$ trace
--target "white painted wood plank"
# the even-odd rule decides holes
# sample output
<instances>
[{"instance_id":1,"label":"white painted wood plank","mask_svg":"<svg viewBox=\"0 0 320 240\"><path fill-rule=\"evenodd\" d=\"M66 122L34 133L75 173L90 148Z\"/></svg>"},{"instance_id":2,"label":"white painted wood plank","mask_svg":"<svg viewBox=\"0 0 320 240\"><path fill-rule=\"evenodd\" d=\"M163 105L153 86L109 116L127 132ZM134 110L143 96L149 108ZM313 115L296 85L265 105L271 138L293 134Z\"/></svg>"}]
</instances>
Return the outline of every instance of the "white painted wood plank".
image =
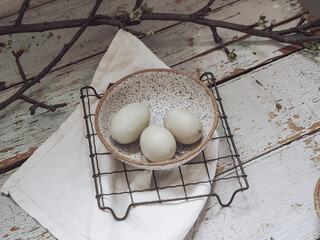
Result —
<instances>
[{"instance_id":1,"label":"white painted wood plank","mask_svg":"<svg viewBox=\"0 0 320 240\"><path fill-rule=\"evenodd\" d=\"M59 53L63 46L73 35L78 29L60 29L62 30L51 31L40 33L28 33L14 34L10 36L1 36L1 41L12 40L12 45L14 50L19 49L20 44L25 41L31 44L30 53L24 54L21 58L21 62L24 67L27 77L30 78L34 76ZM104 25L104 26L89 27L76 43L64 57L54 68L58 68L91 56L104 52L119 29L116 27ZM33 10L27 11L25 17L25 23L81 18L87 16L92 6L94 1L76 0L64 1L66 0L58 0L54 2ZM170 0L163 1L151 0L147 4L153 7L155 12L160 12L189 13L198 9L205 5L207 1L203 0L172 1ZM12 56L11 49L7 50L2 49L0 52L0 68L3 69L0 73L1 81L6 81L8 87L22 81L14 61L14 57ZM129 2L125 0L119 1L113 0L111 1L103 1L99 9L98 14L105 14L114 15L120 11L131 11L134 5L135 0ZM133 28L140 31L145 31L150 30L157 31L170 26L175 22L158 21L146 22ZM214 5L213 9L218 9L238 0L218 0ZM2 20L0 24L3 25L15 22L16 15Z\"/></svg>"},{"instance_id":2,"label":"white painted wood plank","mask_svg":"<svg viewBox=\"0 0 320 240\"><path fill-rule=\"evenodd\" d=\"M246 191L237 195L231 207L224 208L220 208L215 199L210 199L207 203L194 227L189 233L185 239L187 240L194 239L208 240L219 239L272 239L279 240L294 239L305 240L316 239L320 237L319 220L314 208L313 198L314 188L317 181L320 175L320 157L319 153L320 139L320 133L316 134L295 142L267 155L246 164L245 165L245 170L248 175L250 188ZM234 186L226 187L225 183L220 182L215 188L222 196L226 197L233 191Z\"/></svg>"},{"instance_id":3,"label":"white painted wood plank","mask_svg":"<svg viewBox=\"0 0 320 240\"><path fill-rule=\"evenodd\" d=\"M231 128L235 135L235 140L238 145L242 160L245 161L257 156L269 150L296 139L303 135L320 128L320 58L315 56L310 53L305 51L301 51L267 65L248 74L235 79L222 85L220 88L221 96L224 101L225 109L228 115Z\"/></svg>"},{"instance_id":4,"label":"white painted wood plank","mask_svg":"<svg viewBox=\"0 0 320 240\"><path fill-rule=\"evenodd\" d=\"M320 58L305 51L301 51L267 65L224 84L219 87L232 132L235 137L235 141L242 160L244 162L258 156L320 128L320 62ZM220 162L218 170L222 171L230 167L228 163Z\"/></svg>"},{"instance_id":5,"label":"white painted wood plank","mask_svg":"<svg viewBox=\"0 0 320 240\"><path fill-rule=\"evenodd\" d=\"M10 165L19 160L30 156L38 146L57 130L62 123L73 111L80 102L80 88L91 83L92 78L100 60L100 57L96 57L64 69L60 71L48 74L41 84L35 85L32 90L27 91L26 95L32 91L31 97L40 101L43 100L50 104L67 103L66 107L60 108L53 112L43 109L37 109L36 114L31 116L29 110L30 104L23 101L17 102L9 106L0 112L0 117L2 132L1 136L0 153L1 157L0 168L2 168L6 165ZM0 96L0 101L17 91L17 87L4 91Z\"/></svg>"},{"instance_id":6,"label":"white painted wood plank","mask_svg":"<svg viewBox=\"0 0 320 240\"><path fill-rule=\"evenodd\" d=\"M14 202L10 197L0 193L0 228L0 238L5 240L14 239L47 239L51 240L56 239L44 228L35 220L31 217ZM3 185L10 175L14 173L17 170L13 170L0 175L0 187Z\"/></svg>"}]
</instances>

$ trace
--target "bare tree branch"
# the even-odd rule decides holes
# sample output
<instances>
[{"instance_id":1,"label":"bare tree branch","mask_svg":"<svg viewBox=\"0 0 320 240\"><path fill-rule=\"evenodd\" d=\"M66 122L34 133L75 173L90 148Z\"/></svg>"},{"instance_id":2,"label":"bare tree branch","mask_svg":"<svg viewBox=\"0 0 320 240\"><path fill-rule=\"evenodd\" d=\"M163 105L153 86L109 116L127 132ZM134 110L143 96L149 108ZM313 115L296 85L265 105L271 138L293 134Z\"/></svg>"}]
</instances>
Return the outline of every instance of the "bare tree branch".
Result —
<instances>
[{"instance_id":1,"label":"bare tree branch","mask_svg":"<svg viewBox=\"0 0 320 240\"><path fill-rule=\"evenodd\" d=\"M215 1L216 0L209 0L209 1L205 6L194 13L195 16L202 16L210 12L211 11L210 7L212 6Z\"/></svg>"},{"instance_id":2,"label":"bare tree branch","mask_svg":"<svg viewBox=\"0 0 320 240\"><path fill-rule=\"evenodd\" d=\"M22 20L25 13L28 8L29 8L30 4L29 5L30 1L31 0L24 0L24 1L21 5L21 7L19 11L19 14L16 20L15 25L21 25Z\"/></svg>"},{"instance_id":3,"label":"bare tree branch","mask_svg":"<svg viewBox=\"0 0 320 240\"><path fill-rule=\"evenodd\" d=\"M61 60L61 59L77 40L82 34L88 26L90 22L93 18L98 8L102 1L103 0L96 0L96 2L92 10L91 11L89 16L78 31L75 34L69 42L69 43L64 45L63 49L61 51L44 69L31 81L23 84L23 86L15 93L7 99L4 101L0 103L0 110L4 109L5 108L13 102L19 99L20 99L24 92L32 86L39 82L52 68L57 63Z\"/></svg>"},{"instance_id":4,"label":"bare tree branch","mask_svg":"<svg viewBox=\"0 0 320 240\"><path fill-rule=\"evenodd\" d=\"M15 58L18 69L22 79L24 83L27 83L28 81L25 74L20 62L20 57L23 53L23 51L19 50L21 51L16 52L12 51L13 54Z\"/></svg>"},{"instance_id":5,"label":"bare tree branch","mask_svg":"<svg viewBox=\"0 0 320 240\"><path fill-rule=\"evenodd\" d=\"M211 30L213 34L214 41L221 46L224 50L227 56L229 56L230 52L229 50L224 43L221 37L218 35L216 27L211 27Z\"/></svg>"},{"instance_id":6,"label":"bare tree branch","mask_svg":"<svg viewBox=\"0 0 320 240\"><path fill-rule=\"evenodd\" d=\"M143 1L144 0L136 0L135 7L134 5L133 11L134 11L139 8L140 8Z\"/></svg>"},{"instance_id":7,"label":"bare tree branch","mask_svg":"<svg viewBox=\"0 0 320 240\"><path fill-rule=\"evenodd\" d=\"M267 31L263 29L254 29L251 24L250 26L234 23L197 17L192 14L178 14L156 13L143 13L140 18L141 21L159 20L166 21L175 21L190 22L211 27L230 29L248 34L254 36L266 37L281 42L295 44L311 41L320 41L320 36L313 36L287 35L291 33L297 33L299 29L296 27L285 30L277 31ZM27 24L7 26L0 27L0 35L17 33L28 32L39 32L57 29L78 27L82 25L86 19L76 19L72 20L69 20L31 24ZM127 26L139 24L139 22L130 22L130 19L126 16L120 16L115 19L109 16L104 16L100 15L96 18L93 18L89 23L90 26L94 26L106 24L107 25L111 25L119 27L119 20L123 26ZM320 26L320 18L312 22L301 25L302 30Z\"/></svg>"}]
</instances>

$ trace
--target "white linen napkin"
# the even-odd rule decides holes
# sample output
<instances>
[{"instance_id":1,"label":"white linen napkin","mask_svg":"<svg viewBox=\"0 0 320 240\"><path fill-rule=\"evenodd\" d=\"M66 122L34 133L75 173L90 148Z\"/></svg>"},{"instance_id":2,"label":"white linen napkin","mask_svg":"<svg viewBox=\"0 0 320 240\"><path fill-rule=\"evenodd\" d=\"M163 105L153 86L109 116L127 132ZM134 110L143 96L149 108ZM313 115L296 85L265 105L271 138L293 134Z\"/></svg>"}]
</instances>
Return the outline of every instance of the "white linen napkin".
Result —
<instances>
[{"instance_id":1,"label":"white linen napkin","mask_svg":"<svg viewBox=\"0 0 320 240\"><path fill-rule=\"evenodd\" d=\"M45 141L34 153L7 181L0 191L10 195L17 203L22 208L59 239L151 239L183 239L193 225L205 203L206 198L198 198L194 200L156 204L142 205L131 208L128 217L123 221L116 221L108 211L103 211L98 208L96 199L87 139L81 103L71 115L50 138ZM99 65L93 78L92 85L99 93L104 93L109 83L114 82L130 73L149 68L169 68L160 60L139 40L134 36L120 29ZM185 178L185 183L197 182L200 178L207 179L203 164L199 165L184 165L181 169ZM133 190L151 187L152 183L151 176L152 172L147 170L129 176ZM181 184L181 179L177 169L156 172L159 186ZM109 198L108 204L115 210L117 215L122 216L131 200L127 197L118 197ZM122 174L103 179L107 191L118 190L127 186ZM114 169L121 167L122 163L110 155L103 155L100 159L102 171ZM210 159L218 157L218 140L211 140L204 152L206 157ZM210 191L210 184L189 185L188 190L192 195L205 194ZM167 188L160 191L161 198L173 198L183 196L183 189ZM132 194L135 201L148 200L156 200L154 192ZM216 160L208 164L212 179L216 168ZM97 152L107 151L100 141L96 140ZM95 111L98 99L91 99L91 111ZM201 154L196 158L202 158Z\"/></svg>"}]
</instances>

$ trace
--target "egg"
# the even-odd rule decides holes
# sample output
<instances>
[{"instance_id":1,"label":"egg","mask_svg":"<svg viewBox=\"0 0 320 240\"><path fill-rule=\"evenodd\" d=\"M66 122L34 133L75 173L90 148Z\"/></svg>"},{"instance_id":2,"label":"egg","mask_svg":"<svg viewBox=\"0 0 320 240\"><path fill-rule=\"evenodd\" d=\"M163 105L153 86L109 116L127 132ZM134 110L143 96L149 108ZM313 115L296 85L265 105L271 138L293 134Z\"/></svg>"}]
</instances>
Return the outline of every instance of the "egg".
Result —
<instances>
[{"instance_id":1,"label":"egg","mask_svg":"<svg viewBox=\"0 0 320 240\"><path fill-rule=\"evenodd\" d=\"M148 126L142 133L140 139L140 144L141 150L144 156L149 160L153 162L162 161L171 159L174 155L176 151L176 142L174 137L169 130L163 127L155 126Z\"/></svg>"},{"instance_id":2,"label":"egg","mask_svg":"<svg viewBox=\"0 0 320 240\"><path fill-rule=\"evenodd\" d=\"M190 144L194 143L199 140L202 136L202 131L203 129L202 124L198 117L193 113L187 110L181 109L174 109L167 112L163 120L164 121L164 125L173 135L178 143L186 144Z\"/></svg>"},{"instance_id":3,"label":"egg","mask_svg":"<svg viewBox=\"0 0 320 240\"><path fill-rule=\"evenodd\" d=\"M110 132L112 138L117 142L121 144L128 144L138 140L143 130L149 125L150 117L150 112L148 108L145 104L141 103L132 103L125 106L118 111L113 118L111 123Z\"/></svg>"}]
</instances>

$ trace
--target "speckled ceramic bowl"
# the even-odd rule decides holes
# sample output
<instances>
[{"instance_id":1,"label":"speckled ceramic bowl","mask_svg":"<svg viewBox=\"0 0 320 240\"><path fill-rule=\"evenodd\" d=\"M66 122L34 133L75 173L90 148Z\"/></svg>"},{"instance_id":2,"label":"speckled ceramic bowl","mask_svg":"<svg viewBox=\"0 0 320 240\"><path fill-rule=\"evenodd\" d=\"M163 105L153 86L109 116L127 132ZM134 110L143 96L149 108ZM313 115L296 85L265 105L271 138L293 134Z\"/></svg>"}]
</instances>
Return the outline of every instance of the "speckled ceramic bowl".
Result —
<instances>
[{"instance_id":1,"label":"speckled ceramic bowl","mask_svg":"<svg viewBox=\"0 0 320 240\"><path fill-rule=\"evenodd\" d=\"M96 130L100 139L104 145L115 157L128 164L141 168L152 170L161 170L176 167L189 161L202 151L210 139L217 125L218 119L218 113L216 101L210 89L198 79L180 72L168 69L149 69L131 74L119 80L108 89L98 104L96 111L95 124ZM151 113L150 125L154 125L163 126L163 118L167 111L175 108L186 109L196 114L203 124L203 137L195 143L190 145L177 144L177 151L173 158L169 160L157 162L149 162L143 155L140 148L139 141L125 145L116 143L110 136L110 128L111 122L115 114L128 103L139 102L146 104L149 108Z\"/></svg>"}]
</instances>

